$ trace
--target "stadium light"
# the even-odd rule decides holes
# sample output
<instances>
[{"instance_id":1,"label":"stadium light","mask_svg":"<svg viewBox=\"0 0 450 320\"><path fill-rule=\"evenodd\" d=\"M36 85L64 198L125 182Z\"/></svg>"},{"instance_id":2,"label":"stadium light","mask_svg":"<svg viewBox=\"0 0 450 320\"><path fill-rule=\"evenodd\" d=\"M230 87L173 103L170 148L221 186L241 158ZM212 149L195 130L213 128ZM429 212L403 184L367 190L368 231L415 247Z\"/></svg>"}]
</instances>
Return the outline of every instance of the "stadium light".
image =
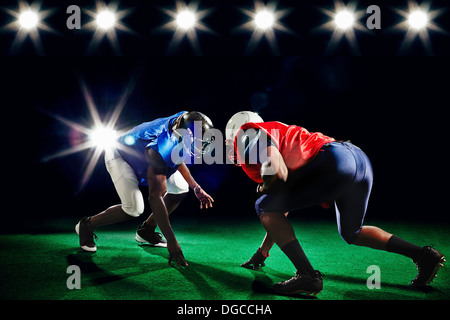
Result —
<instances>
[{"instance_id":1,"label":"stadium light","mask_svg":"<svg viewBox=\"0 0 450 320\"><path fill-rule=\"evenodd\" d=\"M18 22L19 22L21 28L30 31L37 29L39 22L39 14L35 11L28 9L28 10L21 12L18 18Z\"/></svg>"},{"instance_id":2,"label":"stadium light","mask_svg":"<svg viewBox=\"0 0 450 320\"><path fill-rule=\"evenodd\" d=\"M256 13L254 17L254 22L257 28L264 31L272 28L274 24L275 20L274 13L265 9Z\"/></svg>"},{"instance_id":3,"label":"stadium light","mask_svg":"<svg viewBox=\"0 0 450 320\"><path fill-rule=\"evenodd\" d=\"M435 22L436 18L442 15L446 10L446 8L431 8L431 2L422 2L420 5L413 0L408 1L408 7L404 9L394 9L403 19L392 28L406 33L400 47L399 52L400 55L407 53L413 42L418 38L426 52L427 55L434 55L432 43L429 33L432 32L436 32L444 34L449 34L446 30L440 26Z\"/></svg>"},{"instance_id":4,"label":"stadium light","mask_svg":"<svg viewBox=\"0 0 450 320\"><path fill-rule=\"evenodd\" d=\"M242 7L237 9L249 18L245 23L235 29L251 32L251 36L244 54L248 54L255 50L261 40L266 39L269 45L271 50L274 55L281 55L276 38L276 32L282 32L295 35L294 31L290 29L281 22L282 18L283 18L292 12L293 8L287 8L281 9L277 8L277 0L271 0L267 3L265 3L261 0L254 0L253 9L244 8Z\"/></svg>"},{"instance_id":5,"label":"stadium light","mask_svg":"<svg viewBox=\"0 0 450 320\"><path fill-rule=\"evenodd\" d=\"M426 11L419 9L417 9L409 13L408 19L408 23L410 27L411 28L418 31L423 29L427 27L428 21L428 15Z\"/></svg>"},{"instance_id":6,"label":"stadium light","mask_svg":"<svg viewBox=\"0 0 450 320\"><path fill-rule=\"evenodd\" d=\"M176 18L176 22L178 27L185 31L189 30L194 28L197 21L196 14L192 11L187 9L177 13Z\"/></svg>"},{"instance_id":7,"label":"stadium light","mask_svg":"<svg viewBox=\"0 0 450 320\"><path fill-rule=\"evenodd\" d=\"M87 55L91 55L98 47L103 39L106 38L109 42L113 51L116 55L122 55L118 34L120 32L125 32L130 34L134 34L136 33L121 21L130 14L131 14L132 10L127 8L119 8L118 3L112 1L108 4L107 4L101 0L96 0L96 5L95 9L85 9L86 14L90 16L91 20L83 26L83 29L87 29L93 32L91 40L86 51Z\"/></svg>"},{"instance_id":8,"label":"stadium light","mask_svg":"<svg viewBox=\"0 0 450 320\"><path fill-rule=\"evenodd\" d=\"M44 55L44 51L40 37L40 31L56 33L56 31L49 24L45 23L45 19L54 13L55 9L41 9L41 2L35 1L30 5L25 1L19 1L18 9L0 8L1 11L5 11L9 15L13 17L7 25L0 25L0 29L15 32L16 35L12 43L8 54L15 55L19 50L23 43L29 38L32 42L35 50L38 55Z\"/></svg>"},{"instance_id":9,"label":"stadium light","mask_svg":"<svg viewBox=\"0 0 450 320\"><path fill-rule=\"evenodd\" d=\"M334 20L336 27L342 30L347 30L353 27L355 21L355 17L353 13L347 10L342 10L338 12L337 12L335 16Z\"/></svg>"},{"instance_id":10,"label":"stadium light","mask_svg":"<svg viewBox=\"0 0 450 320\"><path fill-rule=\"evenodd\" d=\"M113 11L109 10L106 9L97 13L96 19L97 27L102 30L106 31L114 28L117 20L116 15Z\"/></svg>"},{"instance_id":11,"label":"stadium light","mask_svg":"<svg viewBox=\"0 0 450 320\"><path fill-rule=\"evenodd\" d=\"M199 9L199 1L191 1L188 5L182 0L176 0L176 7L172 9L164 8L160 8L160 10L170 17L166 23L162 25L159 29L173 32L173 35L167 50L170 55L178 48L183 39L187 39L189 42L196 55L201 55L201 49L199 39L197 36L197 30L214 34L216 33L201 21L213 11L213 8L205 9Z\"/></svg>"}]
</instances>

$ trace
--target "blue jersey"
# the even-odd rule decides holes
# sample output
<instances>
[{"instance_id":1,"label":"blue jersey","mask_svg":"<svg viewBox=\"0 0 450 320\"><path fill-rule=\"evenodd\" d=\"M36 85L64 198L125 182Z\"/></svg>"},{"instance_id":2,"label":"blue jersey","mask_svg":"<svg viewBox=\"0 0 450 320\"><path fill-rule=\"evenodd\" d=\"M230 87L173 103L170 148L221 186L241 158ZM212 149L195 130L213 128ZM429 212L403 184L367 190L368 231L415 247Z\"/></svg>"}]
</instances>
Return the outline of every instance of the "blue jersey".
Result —
<instances>
[{"instance_id":1,"label":"blue jersey","mask_svg":"<svg viewBox=\"0 0 450 320\"><path fill-rule=\"evenodd\" d=\"M177 157L175 163L172 158L172 152L175 147L179 146L179 140L171 134L171 128L175 120L187 111L183 111L169 117L157 119L149 122L145 122L133 128L118 138L118 142L124 147L118 147L118 152L133 169L139 181L139 185L148 185L147 178L148 163L145 157L145 150L150 148L156 151L160 154L166 165L166 172L167 178L176 171L184 158Z\"/></svg>"}]
</instances>

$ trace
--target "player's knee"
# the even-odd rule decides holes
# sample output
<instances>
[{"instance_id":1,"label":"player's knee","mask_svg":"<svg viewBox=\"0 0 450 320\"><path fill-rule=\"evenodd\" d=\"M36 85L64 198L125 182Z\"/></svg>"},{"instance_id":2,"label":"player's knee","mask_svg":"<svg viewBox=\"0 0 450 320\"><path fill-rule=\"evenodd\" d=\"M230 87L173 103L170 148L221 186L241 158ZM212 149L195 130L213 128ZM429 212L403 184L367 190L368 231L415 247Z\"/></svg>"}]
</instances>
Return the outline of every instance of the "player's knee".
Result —
<instances>
[{"instance_id":1,"label":"player's knee","mask_svg":"<svg viewBox=\"0 0 450 320\"><path fill-rule=\"evenodd\" d=\"M142 202L138 201L139 202L131 203L123 203L122 206L122 210L129 215L133 217L139 217L144 211L144 204L142 200Z\"/></svg>"},{"instance_id":2,"label":"player's knee","mask_svg":"<svg viewBox=\"0 0 450 320\"><path fill-rule=\"evenodd\" d=\"M349 244L353 244L355 241L360 231L360 229L356 230L346 229L342 229L338 231L340 232L341 237L345 242Z\"/></svg>"},{"instance_id":3,"label":"player's knee","mask_svg":"<svg viewBox=\"0 0 450 320\"><path fill-rule=\"evenodd\" d=\"M255 208L257 216L259 217L263 214L265 213L263 202L266 197L266 195L264 195L257 199L255 203Z\"/></svg>"},{"instance_id":4,"label":"player's knee","mask_svg":"<svg viewBox=\"0 0 450 320\"><path fill-rule=\"evenodd\" d=\"M144 211L145 207L144 200L142 196L142 193L137 189L129 192L126 196L127 197L121 197L122 203L122 210L129 215L133 217L137 217L141 215Z\"/></svg>"}]
</instances>

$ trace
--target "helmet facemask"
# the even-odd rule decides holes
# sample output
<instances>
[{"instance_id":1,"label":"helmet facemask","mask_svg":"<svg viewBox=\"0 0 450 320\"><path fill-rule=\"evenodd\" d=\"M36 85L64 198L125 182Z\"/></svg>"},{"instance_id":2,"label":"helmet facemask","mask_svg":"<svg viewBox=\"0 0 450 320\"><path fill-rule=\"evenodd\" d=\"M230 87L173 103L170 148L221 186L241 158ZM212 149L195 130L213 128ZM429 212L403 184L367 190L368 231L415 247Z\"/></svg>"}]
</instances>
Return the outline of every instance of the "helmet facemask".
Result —
<instances>
[{"instance_id":1,"label":"helmet facemask","mask_svg":"<svg viewBox=\"0 0 450 320\"><path fill-rule=\"evenodd\" d=\"M225 145L230 147L230 149L227 154L227 156L230 162L235 165L240 167L241 166L237 158L236 149L235 151L234 142L232 139L226 139L225 141Z\"/></svg>"},{"instance_id":2,"label":"helmet facemask","mask_svg":"<svg viewBox=\"0 0 450 320\"><path fill-rule=\"evenodd\" d=\"M213 128L213 125L210 119L205 115L199 112L194 111L192 112L188 112L181 116L181 120L177 120L178 124L177 128L174 129L173 132L183 146L184 151L191 157L200 158L207 153L211 152L212 144L215 138L212 136L203 140L205 131Z\"/></svg>"}]
</instances>

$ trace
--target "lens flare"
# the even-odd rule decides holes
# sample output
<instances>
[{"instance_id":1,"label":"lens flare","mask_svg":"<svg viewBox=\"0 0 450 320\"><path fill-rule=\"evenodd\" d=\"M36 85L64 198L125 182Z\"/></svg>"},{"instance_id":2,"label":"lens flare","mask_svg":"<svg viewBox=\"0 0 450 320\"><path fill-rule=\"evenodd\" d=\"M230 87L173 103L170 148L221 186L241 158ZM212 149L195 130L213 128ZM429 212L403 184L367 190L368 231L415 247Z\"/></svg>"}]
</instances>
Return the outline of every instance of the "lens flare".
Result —
<instances>
[{"instance_id":1,"label":"lens flare","mask_svg":"<svg viewBox=\"0 0 450 320\"><path fill-rule=\"evenodd\" d=\"M118 102L114 107L109 117L106 121L102 119L100 115L91 93L84 81L80 79L80 87L91 117L91 125L87 126L61 116L56 114L48 114L52 117L68 126L71 130L72 134L76 131L76 143L69 148L43 158L44 162L89 150L87 155L88 163L84 171L81 181L81 188L87 183L93 172L103 152L107 152L116 148L127 152L135 156L135 152L130 148L117 142L117 138L126 132L126 130L120 130L116 128L119 117L129 98L136 84L136 77L132 77Z\"/></svg>"},{"instance_id":2,"label":"lens flare","mask_svg":"<svg viewBox=\"0 0 450 320\"><path fill-rule=\"evenodd\" d=\"M37 12L32 10L27 10L21 13L18 20L21 27L27 30L31 30L37 28L39 23L39 16Z\"/></svg>"},{"instance_id":3,"label":"lens flare","mask_svg":"<svg viewBox=\"0 0 450 320\"><path fill-rule=\"evenodd\" d=\"M212 11L212 9L207 9L199 10L199 2L193 1L188 5L183 1L177 0L175 10L164 8L160 9L172 19L160 27L159 30L167 30L173 32L173 35L168 48L168 53L171 54L175 52L184 38L187 38L193 50L196 55L201 55L202 51L198 40L197 31L203 31L211 34L215 34L215 32L202 22L202 19L208 16Z\"/></svg>"},{"instance_id":4,"label":"lens flare","mask_svg":"<svg viewBox=\"0 0 450 320\"><path fill-rule=\"evenodd\" d=\"M189 10L185 10L177 14L176 21L178 27L184 30L188 30L195 27L196 21L197 21L195 13Z\"/></svg>"},{"instance_id":5,"label":"lens flare","mask_svg":"<svg viewBox=\"0 0 450 320\"><path fill-rule=\"evenodd\" d=\"M255 14L254 21L255 24L257 28L264 30L266 30L273 27L275 20L274 13L266 10L262 10Z\"/></svg>"},{"instance_id":6,"label":"lens flare","mask_svg":"<svg viewBox=\"0 0 450 320\"><path fill-rule=\"evenodd\" d=\"M41 10L41 2L33 2L31 5L22 0L19 0L19 6L17 10L6 8L2 9L14 19L14 20L1 28L7 31L17 32L8 54L16 55L23 43L29 38L30 38L38 55L44 55L44 50L41 42L40 31L45 31L53 33L57 33L55 30L45 23L46 18L53 14L54 9Z\"/></svg>"},{"instance_id":7,"label":"lens flare","mask_svg":"<svg viewBox=\"0 0 450 320\"><path fill-rule=\"evenodd\" d=\"M367 26L358 20L365 14L365 10L357 10L355 2L351 2L345 5L341 0L335 0L334 5L334 10L322 8L318 9L329 17L329 21L319 26L316 30L323 31L327 31L332 32L332 34L325 52L327 54L333 53L340 41L344 38L346 39L351 50L354 55L360 55L359 47L357 42L355 30L364 32L368 32Z\"/></svg>"},{"instance_id":8,"label":"lens flare","mask_svg":"<svg viewBox=\"0 0 450 320\"><path fill-rule=\"evenodd\" d=\"M271 2L266 5L259 0L255 0L254 5L254 9L252 10L241 8L238 9L249 18L249 21L239 26L237 30L251 31L252 33L250 40L246 49L246 53L249 54L256 48L260 41L264 38L267 40L274 55L280 55L280 52L276 38L275 31L286 32L284 33L295 34L292 30L287 27L279 21L293 10L291 9L285 9L277 10L275 2Z\"/></svg>"},{"instance_id":9,"label":"lens flare","mask_svg":"<svg viewBox=\"0 0 450 320\"><path fill-rule=\"evenodd\" d=\"M125 24L122 20L129 15L132 11L131 9L125 9L119 10L117 2L112 2L107 5L103 2L97 1L95 10L85 10L86 14L90 16L92 20L82 27L86 29L94 31L94 33L87 49L87 54L89 55L94 53L102 40L106 37L110 44L115 55L122 55L122 51L119 42L118 36L117 34L119 30L127 33L136 35L136 33Z\"/></svg>"},{"instance_id":10,"label":"lens flare","mask_svg":"<svg viewBox=\"0 0 450 320\"><path fill-rule=\"evenodd\" d=\"M96 17L96 22L99 28L106 31L107 30L114 28L115 25L117 20L116 15L113 11L108 10L104 10L100 12L99 12Z\"/></svg>"},{"instance_id":11,"label":"lens flare","mask_svg":"<svg viewBox=\"0 0 450 320\"><path fill-rule=\"evenodd\" d=\"M89 136L89 139L95 148L99 148L103 150L106 150L114 147L117 146L117 137L118 139L117 131L112 128L110 128L105 126L101 126L93 129Z\"/></svg>"},{"instance_id":12,"label":"lens flare","mask_svg":"<svg viewBox=\"0 0 450 320\"><path fill-rule=\"evenodd\" d=\"M335 18L335 23L338 29L347 30L353 27L355 20L354 14L351 12L347 10L343 10L341 11L336 13Z\"/></svg>"},{"instance_id":13,"label":"lens flare","mask_svg":"<svg viewBox=\"0 0 450 320\"><path fill-rule=\"evenodd\" d=\"M409 1L407 10L395 9L395 10L404 20L393 27L393 29L396 29L406 33L400 48L400 54L404 54L414 41L418 37L422 43L423 47L428 55L433 55L433 50L429 33L431 31L446 34L447 32L439 26L433 20L442 14L446 9L431 9L431 5L430 2L424 2L419 5L419 4L413 1Z\"/></svg>"}]
</instances>

